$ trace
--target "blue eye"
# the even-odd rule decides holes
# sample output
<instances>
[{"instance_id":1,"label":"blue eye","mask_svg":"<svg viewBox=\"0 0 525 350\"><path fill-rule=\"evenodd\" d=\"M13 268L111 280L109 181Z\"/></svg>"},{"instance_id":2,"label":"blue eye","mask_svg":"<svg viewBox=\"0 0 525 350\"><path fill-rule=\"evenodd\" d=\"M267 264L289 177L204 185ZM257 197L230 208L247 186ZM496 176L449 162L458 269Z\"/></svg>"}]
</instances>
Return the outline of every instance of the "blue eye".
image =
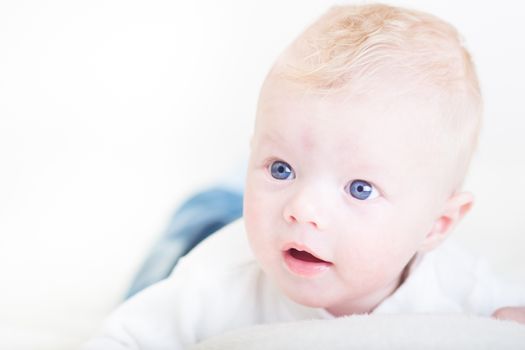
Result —
<instances>
[{"instance_id":1,"label":"blue eye","mask_svg":"<svg viewBox=\"0 0 525 350\"><path fill-rule=\"evenodd\" d=\"M355 180L347 186L347 191L355 198L359 200L363 200L376 198L378 195L377 191L372 185L365 181L361 180Z\"/></svg>"},{"instance_id":2,"label":"blue eye","mask_svg":"<svg viewBox=\"0 0 525 350\"><path fill-rule=\"evenodd\" d=\"M283 161L274 161L270 166L270 172L272 177L279 180L290 180L295 178L295 174L293 170L289 164Z\"/></svg>"}]
</instances>

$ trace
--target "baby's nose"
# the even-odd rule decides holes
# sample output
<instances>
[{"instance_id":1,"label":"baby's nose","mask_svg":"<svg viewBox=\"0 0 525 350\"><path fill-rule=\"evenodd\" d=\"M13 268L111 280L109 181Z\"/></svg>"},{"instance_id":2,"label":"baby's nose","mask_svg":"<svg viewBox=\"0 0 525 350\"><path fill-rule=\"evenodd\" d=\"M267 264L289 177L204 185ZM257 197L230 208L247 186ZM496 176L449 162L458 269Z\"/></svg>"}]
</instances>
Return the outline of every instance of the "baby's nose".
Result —
<instances>
[{"instance_id":1,"label":"baby's nose","mask_svg":"<svg viewBox=\"0 0 525 350\"><path fill-rule=\"evenodd\" d=\"M305 224L318 230L322 230L325 228L327 219L325 214L327 211L326 205L322 194L316 194L316 191L312 189L304 189L296 192L287 202L283 211L283 215L286 222L294 224Z\"/></svg>"},{"instance_id":2,"label":"baby's nose","mask_svg":"<svg viewBox=\"0 0 525 350\"><path fill-rule=\"evenodd\" d=\"M306 223L312 226L317 229L318 229L318 223L317 225L318 220L304 220L301 218L297 219L297 217L291 214L287 216L288 222L293 223L305 222Z\"/></svg>"}]
</instances>

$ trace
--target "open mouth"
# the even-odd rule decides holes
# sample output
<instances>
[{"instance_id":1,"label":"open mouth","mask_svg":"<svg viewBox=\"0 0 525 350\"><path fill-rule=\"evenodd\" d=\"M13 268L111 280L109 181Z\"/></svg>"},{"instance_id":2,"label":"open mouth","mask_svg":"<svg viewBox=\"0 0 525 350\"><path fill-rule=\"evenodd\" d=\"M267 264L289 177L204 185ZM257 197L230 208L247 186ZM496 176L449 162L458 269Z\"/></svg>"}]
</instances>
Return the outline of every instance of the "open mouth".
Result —
<instances>
[{"instance_id":1,"label":"open mouth","mask_svg":"<svg viewBox=\"0 0 525 350\"><path fill-rule=\"evenodd\" d=\"M284 252L284 261L289 270L296 275L304 277L312 277L316 276L329 269L333 265L331 262L325 261L306 251L301 250L294 248L290 248Z\"/></svg>"},{"instance_id":2,"label":"open mouth","mask_svg":"<svg viewBox=\"0 0 525 350\"><path fill-rule=\"evenodd\" d=\"M288 250L288 254L289 254L294 258L305 262L316 263L327 263L327 262L323 260L316 257L310 253L305 251L298 250L294 248L292 248Z\"/></svg>"}]
</instances>

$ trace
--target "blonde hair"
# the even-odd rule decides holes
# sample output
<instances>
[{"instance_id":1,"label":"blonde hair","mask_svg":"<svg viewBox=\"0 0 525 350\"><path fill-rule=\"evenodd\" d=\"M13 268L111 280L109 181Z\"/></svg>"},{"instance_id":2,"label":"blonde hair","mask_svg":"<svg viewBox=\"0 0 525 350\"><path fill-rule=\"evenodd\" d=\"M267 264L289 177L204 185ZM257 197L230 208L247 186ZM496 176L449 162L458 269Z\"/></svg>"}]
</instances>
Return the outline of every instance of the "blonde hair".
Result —
<instances>
[{"instance_id":1,"label":"blonde hair","mask_svg":"<svg viewBox=\"0 0 525 350\"><path fill-rule=\"evenodd\" d=\"M473 62L458 32L454 27L434 16L422 12L379 4L356 6L337 6L332 8L302 34L290 47L272 69L271 73L317 93L328 94L346 89L358 94L374 88L374 82L383 81L390 76L398 93L421 92L423 86L438 103L444 122L448 136L440 142L455 146L457 154L456 170L461 167L455 188L461 185L476 146L481 123L482 103L480 89Z\"/></svg>"}]
</instances>

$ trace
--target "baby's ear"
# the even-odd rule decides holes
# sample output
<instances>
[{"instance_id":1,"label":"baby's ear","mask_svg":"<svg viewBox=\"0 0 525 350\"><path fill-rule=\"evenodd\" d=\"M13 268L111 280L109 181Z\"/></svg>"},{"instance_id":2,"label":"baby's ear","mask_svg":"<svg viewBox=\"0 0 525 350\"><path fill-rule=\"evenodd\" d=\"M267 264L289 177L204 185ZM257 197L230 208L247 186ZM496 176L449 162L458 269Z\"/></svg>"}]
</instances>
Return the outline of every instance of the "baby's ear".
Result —
<instances>
[{"instance_id":1,"label":"baby's ear","mask_svg":"<svg viewBox=\"0 0 525 350\"><path fill-rule=\"evenodd\" d=\"M419 250L422 252L427 252L432 250L441 244L448 236L452 231L452 230L472 207L474 199L473 195L469 192L457 192L448 199L440 216L435 221L430 231L425 238Z\"/></svg>"}]
</instances>

